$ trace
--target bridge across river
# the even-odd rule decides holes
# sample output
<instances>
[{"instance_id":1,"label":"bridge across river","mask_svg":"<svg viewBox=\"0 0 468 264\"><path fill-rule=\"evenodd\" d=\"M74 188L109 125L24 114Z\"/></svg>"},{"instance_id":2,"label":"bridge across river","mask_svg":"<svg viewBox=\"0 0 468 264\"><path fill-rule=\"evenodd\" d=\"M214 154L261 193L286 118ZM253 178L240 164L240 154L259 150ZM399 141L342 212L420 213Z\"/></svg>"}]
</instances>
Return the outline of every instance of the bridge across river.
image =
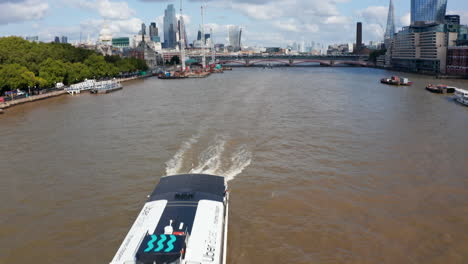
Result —
<instances>
[{"instance_id":1,"label":"bridge across river","mask_svg":"<svg viewBox=\"0 0 468 264\"><path fill-rule=\"evenodd\" d=\"M367 66L369 57L362 55L292 55L294 56L286 55L256 55L246 56L224 55L217 55L216 58L217 63L222 64L236 64L242 66L247 66L264 65L268 64L294 66L304 65L312 63L318 63L323 66L346 65L363 66ZM201 56L191 56L191 58L201 61ZM207 62L210 63L211 57L207 56Z\"/></svg>"}]
</instances>

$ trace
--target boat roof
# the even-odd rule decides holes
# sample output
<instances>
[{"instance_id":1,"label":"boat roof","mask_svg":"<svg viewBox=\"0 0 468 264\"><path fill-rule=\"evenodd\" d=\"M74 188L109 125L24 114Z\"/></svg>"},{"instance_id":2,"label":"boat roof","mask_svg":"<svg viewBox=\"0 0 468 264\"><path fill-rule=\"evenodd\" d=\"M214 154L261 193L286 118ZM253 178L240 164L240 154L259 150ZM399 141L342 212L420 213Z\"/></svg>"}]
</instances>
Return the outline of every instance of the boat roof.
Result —
<instances>
[{"instance_id":1,"label":"boat roof","mask_svg":"<svg viewBox=\"0 0 468 264\"><path fill-rule=\"evenodd\" d=\"M159 183L150 196L148 201L164 200L173 201L181 200L195 202L205 199L206 200L223 201L226 188L224 178L225 177L205 174L184 174L180 175L162 177Z\"/></svg>"},{"instance_id":2,"label":"boat roof","mask_svg":"<svg viewBox=\"0 0 468 264\"><path fill-rule=\"evenodd\" d=\"M132 263L172 263L181 257L186 245L185 259L190 263L209 263L202 260L206 247L206 241L211 241L213 248L211 252L216 255L218 260L221 253L221 246L223 221L219 221L224 215L225 182L224 177L204 174L185 174L179 175L162 177L159 183L151 195L125 238L111 263L115 264ZM220 264L214 258L208 262L215 264ZM190 234L190 240L186 239Z\"/></svg>"}]
</instances>

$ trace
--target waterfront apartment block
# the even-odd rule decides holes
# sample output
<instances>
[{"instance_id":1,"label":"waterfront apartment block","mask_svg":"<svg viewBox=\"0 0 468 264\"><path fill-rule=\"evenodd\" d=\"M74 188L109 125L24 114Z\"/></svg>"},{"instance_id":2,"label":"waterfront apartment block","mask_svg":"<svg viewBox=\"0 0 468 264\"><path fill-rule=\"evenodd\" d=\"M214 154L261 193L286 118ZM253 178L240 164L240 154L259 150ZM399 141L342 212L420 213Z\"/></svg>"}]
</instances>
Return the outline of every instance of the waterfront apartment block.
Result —
<instances>
[{"instance_id":1,"label":"waterfront apartment block","mask_svg":"<svg viewBox=\"0 0 468 264\"><path fill-rule=\"evenodd\" d=\"M426 73L445 73L446 69L447 48L451 46L455 46L458 34L457 32L451 32L447 29L447 25L440 24L434 25L418 27L407 27L395 35L392 51L392 66L396 69L407 71Z\"/></svg>"}]
</instances>

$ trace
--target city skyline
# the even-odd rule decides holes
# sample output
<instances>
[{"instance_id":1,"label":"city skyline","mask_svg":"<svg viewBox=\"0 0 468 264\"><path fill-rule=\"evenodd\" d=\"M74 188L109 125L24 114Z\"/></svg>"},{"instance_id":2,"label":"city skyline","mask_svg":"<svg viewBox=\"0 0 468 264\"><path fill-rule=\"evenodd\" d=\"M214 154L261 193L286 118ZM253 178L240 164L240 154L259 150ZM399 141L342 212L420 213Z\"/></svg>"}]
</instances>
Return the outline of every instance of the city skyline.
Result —
<instances>
[{"instance_id":1,"label":"city skyline","mask_svg":"<svg viewBox=\"0 0 468 264\"><path fill-rule=\"evenodd\" d=\"M260 45L267 46L286 46L302 40L322 42L327 44L354 42L355 37L354 28L357 21L363 22L363 42L383 40L386 27L388 8L388 0L367 1L348 0L330 1L278 1L274 0L268 1L242 0L244 1L207 1L207 10L205 20L206 30L213 29L213 36L215 43L228 43L228 27L234 25L242 27L242 44L250 46ZM168 4L173 4L178 17L179 1L146 1L72 0L61 1L49 0L20 0L10 1L0 0L0 35L39 36L41 41L52 41L55 35L67 36L70 43L80 40L80 33L83 41L89 33L95 40L104 24L108 24L114 37L131 36L137 34L142 23L156 22L160 32L161 41L163 41L163 21L164 11ZM202 2L184 1L184 19L189 42L195 39L201 20L199 8ZM401 0L394 0L396 29L409 25L410 20L410 2ZM468 24L468 3L461 0L449 0L447 14L461 14L462 23ZM26 10L25 5L34 6Z\"/></svg>"}]
</instances>

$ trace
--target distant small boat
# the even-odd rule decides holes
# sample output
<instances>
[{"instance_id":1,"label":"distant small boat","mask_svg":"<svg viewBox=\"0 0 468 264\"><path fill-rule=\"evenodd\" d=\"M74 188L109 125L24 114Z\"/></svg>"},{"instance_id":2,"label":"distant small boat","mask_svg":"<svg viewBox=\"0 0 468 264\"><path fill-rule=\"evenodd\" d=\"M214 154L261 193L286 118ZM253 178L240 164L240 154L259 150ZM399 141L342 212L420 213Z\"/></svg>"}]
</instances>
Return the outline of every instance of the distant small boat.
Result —
<instances>
[{"instance_id":1,"label":"distant small boat","mask_svg":"<svg viewBox=\"0 0 468 264\"><path fill-rule=\"evenodd\" d=\"M167 76L161 75L157 77L159 78L157 79L184 79L188 77L183 76Z\"/></svg>"},{"instance_id":2,"label":"distant small boat","mask_svg":"<svg viewBox=\"0 0 468 264\"><path fill-rule=\"evenodd\" d=\"M174 73L168 72L164 72L166 73L161 73L158 75L158 79L181 79L188 78L185 75L178 72L172 72Z\"/></svg>"},{"instance_id":3,"label":"distant small boat","mask_svg":"<svg viewBox=\"0 0 468 264\"><path fill-rule=\"evenodd\" d=\"M446 93L454 93L456 89L456 87L453 87L445 85L436 85L428 84L430 85L426 86L426 90L427 90L433 93L445 94Z\"/></svg>"},{"instance_id":4,"label":"distant small boat","mask_svg":"<svg viewBox=\"0 0 468 264\"><path fill-rule=\"evenodd\" d=\"M119 90L123 89L123 87L121 83L119 81L115 80L109 80L111 81L106 81L96 82L93 88L91 90L90 88L90 93L95 94L104 94L113 92Z\"/></svg>"},{"instance_id":5,"label":"distant small boat","mask_svg":"<svg viewBox=\"0 0 468 264\"><path fill-rule=\"evenodd\" d=\"M409 80L408 78L404 78L396 76L392 76L391 78L385 78L381 79L381 83L390 85L403 86L410 86L414 83L410 81Z\"/></svg>"},{"instance_id":6,"label":"distant small boat","mask_svg":"<svg viewBox=\"0 0 468 264\"><path fill-rule=\"evenodd\" d=\"M468 90L461 89L457 88L455 91L455 100L462 104L468 106Z\"/></svg>"}]
</instances>

